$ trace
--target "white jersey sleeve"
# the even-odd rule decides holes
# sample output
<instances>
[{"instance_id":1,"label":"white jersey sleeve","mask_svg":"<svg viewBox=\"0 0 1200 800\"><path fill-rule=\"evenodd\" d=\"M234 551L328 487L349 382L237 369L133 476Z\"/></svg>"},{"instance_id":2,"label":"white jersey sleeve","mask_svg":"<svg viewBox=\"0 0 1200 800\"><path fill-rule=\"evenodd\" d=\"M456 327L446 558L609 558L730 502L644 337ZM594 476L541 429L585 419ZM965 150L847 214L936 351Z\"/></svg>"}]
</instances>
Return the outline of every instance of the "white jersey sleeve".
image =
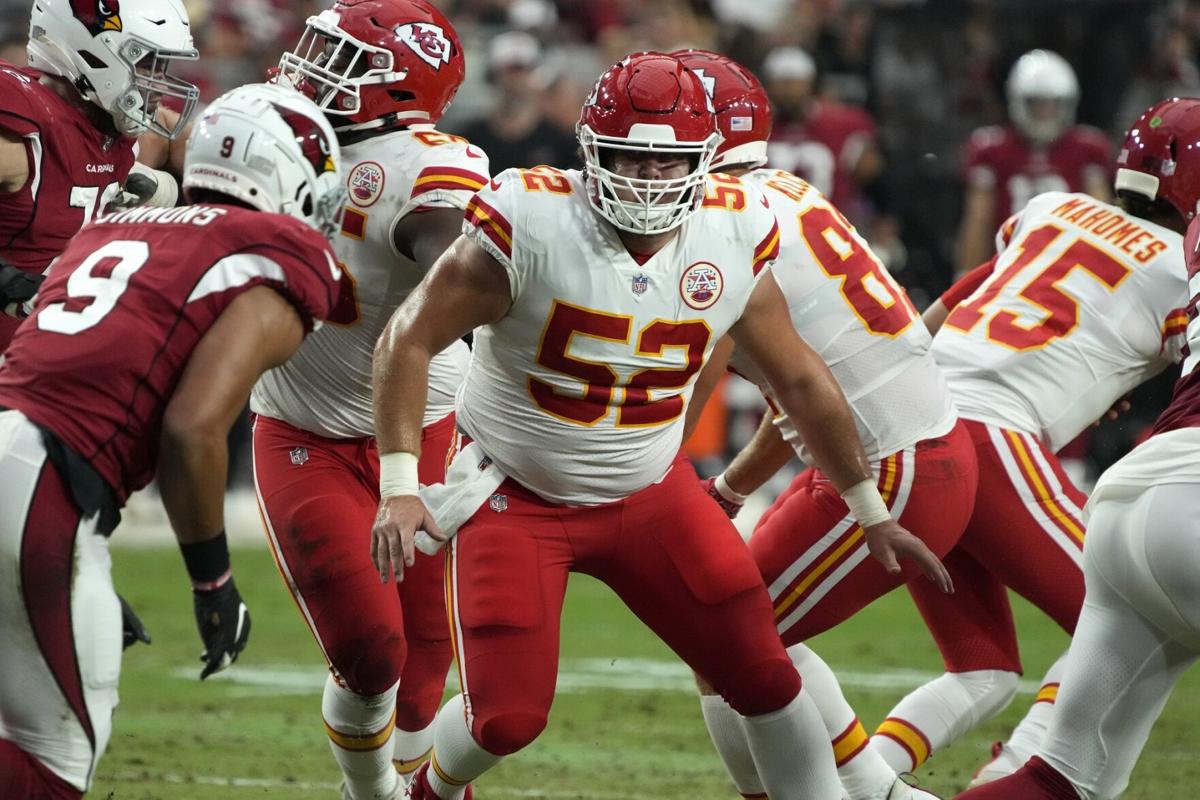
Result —
<instances>
[{"instance_id":1,"label":"white jersey sleeve","mask_svg":"<svg viewBox=\"0 0 1200 800\"><path fill-rule=\"evenodd\" d=\"M404 218L436 209L465 209L473 193L487 183L489 172L486 154L462 138L429 129L409 129L371 138L342 148L343 162L355 165L347 171L348 202L334 247L340 263L354 279L358 321L348 326L326 325L309 336L291 360L263 375L250 398L252 410L329 438L353 438L374 435L372 404L372 361L375 344L392 313L423 277L416 263L395 249L394 228ZM453 411L455 397L471 355L465 343L458 342L431 360L424 424L429 425Z\"/></svg>"},{"instance_id":2,"label":"white jersey sleeve","mask_svg":"<svg viewBox=\"0 0 1200 800\"><path fill-rule=\"evenodd\" d=\"M771 269L784 295L796 330L830 367L850 406L864 449L872 460L881 459L925 439L939 437L952 429L957 419L946 381L931 352L931 338L906 294L851 225L814 187L790 173L762 168L746 176L746 180L761 187L779 221L781 232L780 255ZM762 375L747 358L735 350L731 365L736 371L756 383L773 402L774 396ZM789 417L780 413L775 422L804 462L812 461Z\"/></svg>"},{"instance_id":3,"label":"white jersey sleeve","mask_svg":"<svg viewBox=\"0 0 1200 800\"><path fill-rule=\"evenodd\" d=\"M1053 451L1062 447L1110 408L1122 396L1178 359L1186 322L1187 283L1181 235L1086 195L1054 192L1036 196L1013 221L1011 233L1002 243L991 276L971 295L954 308L934 340L934 354L946 373L961 416L1041 437Z\"/></svg>"},{"instance_id":4,"label":"white jersey sleeve","mask_svg":"<svg viewBox=\"0 0 1200 800\"><path fill-rule=\"evenodd\" d=\"M460 426L505 473L549 501L581 506L619 500L663 478L681 445L684 413L696 376L717 340L740 318L754 286L778 251L778 225L755 188L726 176L711 176L708 185L710 200L681 226L677 235L657 253L641 263L626 250L614 228L591 208L580 173L542 169L506 171L473 198L467 212L466 233L506 268L514 301L505 318L476 330L475 351L457 408Z\"/></svg>"}]
</instances>

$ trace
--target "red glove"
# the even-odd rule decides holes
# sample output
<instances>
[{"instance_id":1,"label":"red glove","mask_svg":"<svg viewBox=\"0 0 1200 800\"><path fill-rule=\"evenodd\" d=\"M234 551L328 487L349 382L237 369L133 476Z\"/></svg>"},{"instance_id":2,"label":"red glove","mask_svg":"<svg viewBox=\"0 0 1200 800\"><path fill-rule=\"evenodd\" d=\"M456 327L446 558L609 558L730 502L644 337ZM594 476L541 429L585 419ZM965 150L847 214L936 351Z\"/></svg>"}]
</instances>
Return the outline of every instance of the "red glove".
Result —
<instances>
[{"instance_id":1,"label":"red glove","mask_svg":"<svg viewBox=\"0 0 1200 800\"><path fill-rule=\"evenodd\" d=\"M707 494L714 499L730 519L734 519L742 508L744 501L729 498L723 495L718 489L716 485L717 478L711 477L701 481L701 485Z\"/></svg>"}]
</instances>

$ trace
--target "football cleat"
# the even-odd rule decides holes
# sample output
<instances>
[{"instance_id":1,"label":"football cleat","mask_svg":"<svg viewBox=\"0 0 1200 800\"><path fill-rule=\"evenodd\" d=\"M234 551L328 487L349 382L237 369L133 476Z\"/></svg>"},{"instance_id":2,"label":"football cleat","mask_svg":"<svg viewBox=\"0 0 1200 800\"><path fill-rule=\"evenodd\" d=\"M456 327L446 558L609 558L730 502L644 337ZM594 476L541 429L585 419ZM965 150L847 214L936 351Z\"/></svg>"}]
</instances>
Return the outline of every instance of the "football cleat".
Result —
<instances>
[{"instance_id":1,"label":"football cleat","mask_svg":"<svg viewBox=\"0 0 1200 800\"><path fill-rule=\"evenodd\" d=\"M1005 746L1003 742L998 741L993 744L991 749L992 759L977 770L967 788L971 789L991 782L1015 772L1024 764L1024 760L1010 748Z\"/></svg>"},{"instance_id":2,"label":"football cleat","mask_svg":"<svg viewBox=\"0 0 1200 800\"><path fill-rule=\"evenodd\" d=\"M405 783L401 780L397 780L393 793L388 796L386 800L403 800L407 797ZM344 780L340 783L339 792L340 800L359 800L353 796Z\"/></svg>"},{"instance_id":3,"label":"football cleat","mask_svg":"<svg viewBox=\"0 0 1200 800\"><path fill-rule=\"evenodd\" d=\"M407 790L402 796L405 800L446 800L435 793L429 783L427 775L431 767L432 761L426 761L416 770L411 781L408 785ZM471 786L467 784L461 800L472 800L473 794Z\"/></svg>"},{"instance_id":4,"label":"football cleat","mask_svg":"<svg viewBox=\"0 0 1200 800\"><path fill-rule=\"evenodd\" d=\"M939 796L918 787L906 781L904 776L898 776L887 793L879 800L942 800ZM914 780L913 776L906 774L909 779Z\"/></svg>"}]
</instances>

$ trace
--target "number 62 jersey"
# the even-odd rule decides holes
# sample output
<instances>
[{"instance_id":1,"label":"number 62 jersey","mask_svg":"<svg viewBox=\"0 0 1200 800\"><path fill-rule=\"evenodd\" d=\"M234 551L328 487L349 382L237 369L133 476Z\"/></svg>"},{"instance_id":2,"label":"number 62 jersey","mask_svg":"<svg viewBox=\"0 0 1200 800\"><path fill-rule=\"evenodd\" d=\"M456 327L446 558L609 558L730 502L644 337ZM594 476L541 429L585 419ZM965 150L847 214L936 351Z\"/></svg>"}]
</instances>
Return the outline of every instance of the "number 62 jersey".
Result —
<instances>
[{"instance_id":1,"label":"number 62 jersey","mask_svg":"<svg viewBox=\"0 0 1200 800\"><path fill-rule=\"evenodd\" d=\"M934 355L947 376L960 416L1040 437L1055 452L1104 414L1118 398L1179 359L1186 326L1187 278L1180 234L1085 195L1053 192L1037 196L1000 230L993 271L975 291L952 310L934 340Z\"/></svg>"},{"instance_id":2,"label":"number 62 jersey","mask_svg":"<svg viewBox=\"0 0 1200 800\"><path fill-rule=\"evenodd\" d=\"M459 424L504 473L551 502L587 506L619 500L663 478L680 447L684 413L697 374L717 340L740 318L759 276L778 253L779 227L757 188L723 175L707 175L705 201L661 250L640 262L626 250L615 228L592 208L579 171L506 170L469 203L463 231L498 261L507 272L513 303L505 318L476 330L475 350L457 406Z\"/></svg>"}]
</instances>

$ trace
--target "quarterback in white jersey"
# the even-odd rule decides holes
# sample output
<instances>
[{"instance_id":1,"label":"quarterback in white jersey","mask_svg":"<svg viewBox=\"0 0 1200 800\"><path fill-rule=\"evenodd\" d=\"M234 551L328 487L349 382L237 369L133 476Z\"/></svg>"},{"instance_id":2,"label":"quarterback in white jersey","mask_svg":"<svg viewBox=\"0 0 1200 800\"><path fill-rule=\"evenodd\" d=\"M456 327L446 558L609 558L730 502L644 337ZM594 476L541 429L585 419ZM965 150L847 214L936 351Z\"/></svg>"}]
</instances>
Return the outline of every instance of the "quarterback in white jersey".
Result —
<instances>
[{"instance_id":1,"label":"quarterback in white jersey","mask_svg":"<svg viewBox=\"0 0 1200 800\"><path fill-rule=\"evenodd\" d=\"M742 541L678 452L691 386L717 339L728 331L756 359L818 460L853 504L889 567L899 572L896 554L911 555L938 580L944 576L933 553L893 521L877 490L846 403L824 363L793 333L781 335L788 309L768 268L778 249L778 226L762 195L750 185L706 175L720 138L701 80L670 55L640 52L618 63L599 78L577 127L587 164L585 171L507 171L473 198L461 238L396 314L380 343L374 396L382 463L380 510L374 531L375 560L382 576L410 565L417 528L442 541L449 536L448 596L463 689L437 716L435 753L410 787L411 798L460 798L466 784L534 739L543 728L554 693L560 611L569 571L586 572L602 580L740 713L772 797L835 800L842 795L822 724L775 632L764 587ZM475 327L477 345L457 410L464 430L474 440L452 462L446 485L416 495L416 462L425 365L431 355Z\"/></svg>"},{"instance_id":2,"label":"quarterback in white jersey","mask_svg":"<svg viewBox=\"0 0 1200 800\"><path fill-rule=\"evenodd\" d=\"M1196 147L1200 140L1200 100L1176 98L1159 104L1150 111L1157 123L1148 126L1127 159L1148 167L1146 174L1162 184L1155 195L1178 200L1180 218L1192 218L1183 246L1189 279L1187 355L1170 405L1156 422L1149 438L1111 467L1100 478L1087 504L1088 535L1084 550L1086 600L1068 652L1056 711L1034 756L1016 772L960 795L971 800L1108 800L1123 794L1153 725L1178 681L1200 655L1200 491L1200 373L1196 368L1200 345L1200 326L1196 311L1200 296L1200 223L1194 218L1200 186Z\"/></svg>"},{"instance_id":3,"label":"quarterback in white jersey","mask_svg":"<svg viewBox=\"0 0 1200 800\"><path fill-rule=\"evenodd\" d=\"M1174 106L1169 102L1149 110L1130 129L1117 162L1115 206L1081 194L1049 193L1037 196L999 231L996 256L954 286L925 315L935 334L933 352L946 372L956 403L975 440L981 482L971 523L949 562L960 577L970 574L971 593L960 593L953 605L916 587L912 592L941 649L949 673L986 672L998 677L989 684L1013 687L1022 668L1005 586L1025 596L1070 633L1074 631L1084 599L1082 508L1086 499L1060 467L1055 452L1107 412L1130 390L1179 359L1186 323L1187 284L1181 235L1200 195L1175 162ZM975 780L983 782L1021 766L1036 749L1052 712L1063 670L1061 658L1047 674L1032 710ZM893 714L919 725L918 720L946 720L944 708L924 697L926 686L904 700ZM964 718L979 719L978 706Z\"/></svg>"},{"instance_id":4,"label":"quarterback in white jersey","mask_svg":"<svg viewBox=\"0 0 1200 800\"><path fill-rule=\"evenodd\" d=\"M379 0L365 4L342 0L309 21L299 45L280 60L279 79L313 95L337 130L348 169L348 199L334 247L342 267L354 279L355 295L342 298L357 318L350 326L327 325L314 332L293 363L263 375L252 395L256 489L276 561L330 667L322 705L323 722L334 755L345 776L343 795L348 800L394 799L433 745L430 725L439 704L452 655L443 592L444 557L423 555L399 589L381 584L369 563L369 534L378 496L379 465L372 405L372 364L376 342L392 313L459 234L467 201L489 180L486 154L462 139L432 127L457 90L465 72L462 51L454 31L442 15L423 0ZM466 343L457 341L431 361L422 425L421 482L442 481L447 457L457 437L452 405L470 357Z\"/></svg>"},{"instance_id":5,"label":"quarterback in white jersey","mask_svg":"<svg viewBox=\"0 0 1200 800\"><path fill-rule=\"evenodd\" d=\"M754 74L723 55L693 49L675 54L707 82L724 139L713 167L761 188L780 224L780 253L771 271L788 304L791 327L826 362L848 399L861 441L893 515L937 553L949 552L969 518L977 478L973 447L955 415L947 384L931 353L931 338L907 297L848 221L811 185L789 173L764 167L771 128L771 104ZM829 478L812 466L800 474L761 518L750 541L750 550L767 585L780 633L804 681L811 685L834 749L840 776L850 800L929 795L907 787L869 745L867 732L845 700L830 669L802 642L845 619L917 573L890 575L868 557L868 545L847 506L829 495ZM795 453L811 466L812 459L759 371L735 348L730 368L760 386L771 407L755 437L722 475L703 484L730 516ZM765 791L731 707L702 687L702 708L714 742L742 796L759 796ZM715 385L721 360L708 364L697 398ZM715 174L717 184L731 178Z\"/></svg>"}]
</instances>

